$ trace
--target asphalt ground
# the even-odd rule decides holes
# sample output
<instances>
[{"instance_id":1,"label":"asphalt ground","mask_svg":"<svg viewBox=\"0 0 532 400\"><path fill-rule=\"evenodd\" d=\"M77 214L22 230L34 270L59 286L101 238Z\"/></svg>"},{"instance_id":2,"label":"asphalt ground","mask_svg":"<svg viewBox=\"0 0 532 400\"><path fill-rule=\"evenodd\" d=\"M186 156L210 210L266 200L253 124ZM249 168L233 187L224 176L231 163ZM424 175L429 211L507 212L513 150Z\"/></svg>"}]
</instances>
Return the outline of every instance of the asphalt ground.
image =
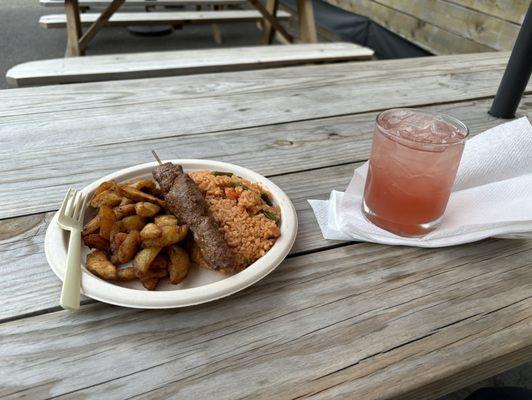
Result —
<instances>
[{"instance_id":1,"label":"asphalt ground","mask_svg":"<svg viewBox=\"0 0 532 400\"><path fill-rule=\"evenodd\" d=\"M60 13L64 10L60 7L41 7L38 0L0 0L0 89L6 88L5 74L12 66L29 61L44 59L64 57L66 45L66 29L45 29L39 26L38 21L41 15ZM260 44L260 33L255 23L220 24L223 42L221 45L215 44L211 25L189 25L164 36L140 36L130 33L126 27L108 28L102 29L90 43L86 53L88 55L172 50L255 45Z\"/></svg>"}]
</instances>

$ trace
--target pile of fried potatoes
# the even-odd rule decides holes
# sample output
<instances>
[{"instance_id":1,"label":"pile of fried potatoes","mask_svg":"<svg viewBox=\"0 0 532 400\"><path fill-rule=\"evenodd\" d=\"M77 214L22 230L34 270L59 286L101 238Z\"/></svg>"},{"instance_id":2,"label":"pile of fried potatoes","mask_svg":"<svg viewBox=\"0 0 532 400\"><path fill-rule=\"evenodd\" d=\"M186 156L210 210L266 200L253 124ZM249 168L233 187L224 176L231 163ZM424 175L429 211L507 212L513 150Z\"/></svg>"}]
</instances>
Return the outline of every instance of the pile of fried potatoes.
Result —
<instances>
[{"instance_id":1,"label":"pile of fried potatoes","mask_svg":"<svg viewBox=\"0 0 532 400\"><path fill-rule=\"evenodd\" d=\"M147 290L155 290L160 280L169 277L171 284L178 284L186 277L192 264L187 251L176 244L185 239L188 233L188 226L179 224L176 217L165 210L165 204L155 182L149 179L141 179L135 181L118 184L113 181L104 182L96 190L90 201L90 206L97 209L97 215L84 226L81 236L84 244L94 250L87 255L86 264L88 270L105 280L112 281L132 281L138 279ZM133 261L131 266L125 266L129 261Z\"/></svg>"}]
</instances>

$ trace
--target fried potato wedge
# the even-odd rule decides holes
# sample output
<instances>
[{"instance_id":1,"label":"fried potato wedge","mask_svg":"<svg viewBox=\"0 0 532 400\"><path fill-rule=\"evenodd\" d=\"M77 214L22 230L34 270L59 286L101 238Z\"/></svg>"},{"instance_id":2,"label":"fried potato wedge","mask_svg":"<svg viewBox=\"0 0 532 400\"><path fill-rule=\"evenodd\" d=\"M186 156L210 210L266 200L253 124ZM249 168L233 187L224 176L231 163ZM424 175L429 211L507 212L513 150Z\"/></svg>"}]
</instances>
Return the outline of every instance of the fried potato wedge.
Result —
<instances>
[{"instance_id":1,"label":"fried potato wedge","mask_svg":"<svg viewBox=\"0 0 532 400\"><path fill-rule=\"evenodd\" d=\"M113 210L117 219L119 220L124 218L125 217L133 215L136 213L135 204L126 204L124 205L120 205L114 208Z\"/></svg>"},{"instance_id":2,"label":"fried potato wedge","mask_svg":"<svg viewBox=\"0 0 532 400\"><path fill-rule=\"evenodd\" d=\"M148 202L139 202L135 204L135 210L137 215L144 217L152 217L156 215L161 209L161 207L156 204Z\"/></svg>"},{"instance_id":3,"label":"fried potato wedge","mask_svg":"<svg viewBox=\"0 0 532 400\"><path fill-rule=\"evenodd\" d=\"M112 207L116 206L120 204L122 200L122 196L121 196L112 189L109 189L102 192L97 195L93 196L90 202L90 205L95 208L99 207L103 205L107 205Z\"/></svg>"},{"instance_id":4,"label":"fried potato wedge","mask_svg":"<svg viewBox=\"0 0 532 400\"><path fill-rule=\"evenodd\" d=\"M118 268L117 271L117 281L123 281L121 282L129 281L133 281L137 279L136 270L132 267L127 267L125 268Z\"/></svg>"},{"instance_id":5,"label":"fried potato wedge","mask_svg":"<svg viewBox=\"0 0 532 400\"><path fill-rule=\"evenodd\" d=\"M110 232L110 236L111 248L111 250L113 246L113 242L115 235L121 232L126 232L126 231L123 225L122 221L118 220L113 225Z\"/></svg>"},{"instance_id":6,"label":"fried potato wedge","mask_svg":"<svg viewBox=\"0 0 532 400\"><path fill-rule=\"evenodd\" d=\"M100 236L98 233L91 233L93 234L89 234L82 237L85 245L92 249L96 249L104 251L109 251L110 249L110 245L109 241Z\"/></svg>"},{"instance_id":7,"label":"fried potato wedge","mask_svg":"<svg viewBox=\"0 0 532 400\"><path fill-rule=\"evenodd\" d=\"M106 253L100 250L95 250L87 255L86 264L88 270L101 278L107 280L117 280L117 269L115 265L108 260Z\"/></svg>"},{"instance_id":8,"label":"fried potato wedge","mask_svg":"<svg viewBox=\"0 0 532 400\"><path fill-rule=\"evenodd\" d=\"M136 203L132 200L126 197L123 197L121 203L120 202L119 206L131 205L129 204L134 204Z\"/></svg>"},{"instance_id":9,"label":"fried potato wedge","mask_svg":"<svg viewBox=\"0 0 532 400\"><path fill-rule=\"evenodd\" d=\"M139 278L144 287L149 290L154 290L157 286L161 279L168 276L168 271L166 267L167 262L165 257L160 253L155 259L150 268L144 275ZM159 268L159 263L166 268Z\"/></svg>"},{"instance_id":10,"label":"fried potato wedge","mask_svg":"<svg viewBox=\"0 0 532 400\"><path fill-rule=\"evenodd\" d=\"M99 209L100 230L99 233L105 240L110 240L111 230L116 221L116 217L111 207L107 205L102 205Z\"/></svg>"},{"instance_id":11,"label":"fried potato wedge","mask_svg":"<svg viewBox=\"0 0 532 400\"><path fill-rule=\"evenodd\" d=\"M147 223L142 229L140 233L140 236L141 240L153 239L158 238L162 236L162 230L160 227L153 223Z\"/></svg>"},{"instance_id":12,"label":"fried potato wedge","mask_svg":"<svg viewBox=\"0 0 532 400\"><path fill-rule=\"evenodd\" d=\"M163 194L155 181L150 179L138 179L138 180L127 182L121 185L122 187L126 186L133 187L133 188L160 198L163 198Z\"/></svg>"},{"instance_id":13,"label":"fried potato wedge","mask_svg":"<svg viewBox=\"0 0 532 400\"><path fill-rule=\"evenodd\" d=\"M168 270L164 269L151 269L141 278L144 279L156 278L160 279L165 277L168 276Z\"/></svg>"},{"instance_id":14,"label":"fried potato wedge","mask_svg":"<svg viewBox=\"0 0 532 400\"><path fill-rule=\"evenodd\" d=\"M154 223L158 226L160 227L168 225L177 225L178 222L176 217L174 215L166 214L164 215L160 215L155 217L154 219Z\"/></svg>"},{"instance_id":15,"label":"fried potato wedge","mask_svg":"<svg viewBox=\"0 0 532 400\"><path fill-rule=\"evenodd\" d=\"M153 270L164 270L166 271L168 267L168 259L164 253L160 252L151 264L149 269L150 273Z\"/></svg>"},{"instance_id":16,"label":"fried potato wedge","mask_svg":"<svg viewBox=\"0 0 532 400\"><path fill-rule=\"evenodd\" d=\"M128 234L124 232L117 232L116 234L112 234L111 236L110 247L111 252L115 257L117 254L118 250L126 238ZM111 260L114 261L118 261L116 260Z\"/></svg>"},{"instance_id":17,"label":"fried potato wedge","mask_svg":"<svg viewBox=\"0 0 532 400\"><path fill-rule=\"evenodd\" d=\"M135 256L139 247L140 243L140 235L138 231L132 231L127 234L125 238L120 245L116 253L116 257L119 264L124 264L132 260Z\"/></svg>"},{"instance_id":18,"label":"fried potato wedge","mask_svg":"<svg viewBox=\"0 0 532 400\"><path fill-rule=\"evenodd\" d=\"M156 184L153 180L149 179L140 179L133 181L124 183L123 186L128 186L138 190L147 192L151 193L152 191L156 189L157 185Z\"/></svg>"},{"instance_id":19,"label":"fried potato wedge","mask_svg":"<svg viewBox=\"0 0 532 400\"><path fill-rule=\"evenodd\" d=\"M151 291L156 289L158 285L159 281L159 278L141 278L140 280L143 285L146 289Z\"/></svg>"},{"instance_id":20,"label":"fried potato wedge","mask_svg":"<svg viewBox=\"0 0 532 400\"><path fill-rule=\"evenodd\" d=\"M176 243L182 240L187 236L188 232L188 226L184 225L169 225L161 227L162 233L160 237L152 239L147 239L142 241L142 247L146 248L153 247L165 247Z\"/></svg>"},{"instance_id":21,"label":"fried potato wedge","mask_svg":"<svg viewBox=\"0 0 532 400\"><path fill-rule=\"evenodd\" d=\"M138 252L135 257L133 263L133 267L134 267L139 278L145 275L149 271L150 266L161 250L161 248L157 247L151 247L149 248L145 248Z\"/></svg>"},{"instance_id":22,"label":"fried potato wedge","mask_svg":"<svg viewBox=\"0 0 532 400\"><path fill-rule=\"evenodd\" d=\"M198 266L202 268L211 269L212 269L203 256L203 255L200 248L195 241L192 245L191 248L191 261Z\"/></svg>"},{"instance_id":23,"label":"fried potato wedge","mask_svg":"<svg viewBox=\"0 0 532 400\"><path fill-rule=\"evenodd\" d=\"M97 233L99 231L100 227L100 219L99 215L97 215L87 223L83 228L82 232L82 236L85 236L93 233Z\"/></svg>"},{"instance_id":24,"label":"fried potato wedge","mask_svg":"<svg viewBox=\"0 0 532 400\"><path fill-rule=\"evenodd\" d=\"M120 194L128 198L137 202L149 202L154 203L162 207L165 207L165 202L162 200L152 195L139 190L131 186L124 186L120 188Z\"/></svg>"},{"instance_id":25,"label":"fried potato wedge","mask_svg":"<svg viewBox=\"0 0 532 400\"><path fill-rule=\"evenodd\" d=\"M187 252L183 249L177 246L172 246L168 248L168 255L169 259L168 270L171 284L178 284L185 279L189 271L191 266L191 262Z\"/></svg>"},{"instance_id":26,"label":"fried potato wedge","mask_svg":"<svg viewBox=\"0 0 532 400\"><path fill-rule=\"evenodd\" d=\"M95 191L93 197L93 198L103 192L116 186L116 182L111 180L112 181L106 181L101 183Z\"/></svg>"},{"instance_id":27,"label":"fried potato wedge","mask_svg":"<svg viewBox=\"0 0 532 400\"><path fill-rule=\"evenodd\" d=\"M138 231L140 232L142 230L146 223L145 218L138 215L133 215L125 217L124 217L121 221L125 230L128 232L134 231Z\"/></svg>"},{"instance_id":28,"label":"fried potato wedge","mask_svg":"<svg viewBox=\"0 0 532 400\"><path fill-rule=\"evenodd\" d=\"M87 269L100 278L111 281L126 282L139 279L146 289L155 290L162 279L169 276L171 282L177 284L185 279L192 265L191 256L181 247L174 245L188 236L188 226L182 225L174 215L166 214L164 197L156 182L150 179L139 179L119 184L114 181L107 181L100 184L90 200L90 205L97 209L97 215L83 227L82 236L83 243L92 249L86 260ZM132 266L118 266L132 261ZM199 258L203 259L201 251L197 248Z\"/></svg>"}]
</instances>

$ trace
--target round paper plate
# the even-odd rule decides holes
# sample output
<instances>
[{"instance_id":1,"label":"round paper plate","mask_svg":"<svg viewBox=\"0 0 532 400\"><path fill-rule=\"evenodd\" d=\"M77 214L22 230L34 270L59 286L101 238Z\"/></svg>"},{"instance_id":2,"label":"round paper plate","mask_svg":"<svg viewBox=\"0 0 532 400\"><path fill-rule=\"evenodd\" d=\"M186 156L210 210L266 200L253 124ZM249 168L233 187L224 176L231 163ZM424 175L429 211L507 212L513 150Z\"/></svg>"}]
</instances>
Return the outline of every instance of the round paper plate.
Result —
<instances>
[{"instance_id":1,"label":"round paper plate","mask_svg":"<svg viewBox=\"0 0 532 400\"><path fill-rule=\"evenodd\" d=\"M280 207L281 213L280 236L274 245L266 254L244 270L234 275L226 275L194 266L185 280L180 285L172 285L166 280L162 280L156 291L146 291L139 282L116 283L103 280L89 272L85 266L85 259L89 249L84 245L82 249L82 293L86 296L106 303L135 308L178 308L208 302L230 295L243 289L258 281L274 270L288 254L294 243L297 232L297 217L295 209L287 195L277 186L266 178L248 169L231 164L215 161L187 159L169 161L182 165L185 171L204 170L211 170L231 172L248 180L259 183L270 192L274 203ZM62 280L64 279L68 239L68 233L58 227L56 213L47 230L45 240L45 251L48 262L55 274ZM90 196L101 182L109 180L120 182L143 177L151 177L151 172L157 164L153 162L139 165L118 171L90 184L81 191ZM88 207L85 217L85 223L93 217L95 211Z\"/></svg>"}]
</instances>

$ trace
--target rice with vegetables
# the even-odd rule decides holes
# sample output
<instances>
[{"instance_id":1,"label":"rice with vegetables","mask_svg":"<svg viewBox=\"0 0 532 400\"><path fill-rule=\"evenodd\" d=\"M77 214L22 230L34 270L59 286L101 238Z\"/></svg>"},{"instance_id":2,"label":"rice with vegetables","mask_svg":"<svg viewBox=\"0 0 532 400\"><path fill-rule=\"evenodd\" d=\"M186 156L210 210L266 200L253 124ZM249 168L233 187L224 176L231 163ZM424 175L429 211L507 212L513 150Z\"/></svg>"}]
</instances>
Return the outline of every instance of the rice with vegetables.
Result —
<instances>
[{"instance_id":1,"label":"rice with vegetables","mask_svg":"<svg viewBox=\"0 0 532 400\"><path fill-rule=\"evenodd\" d=\"M279 207L272 204L270 194L259 185L230 173L213 171L189 172L189 176L195 181L205 198L216 222L218 223L228 245L236 255L239 263L239 270L244 269L261 257L273 246L280 234L279 228L281 216Z\"/></svg>"}]
</instances>

